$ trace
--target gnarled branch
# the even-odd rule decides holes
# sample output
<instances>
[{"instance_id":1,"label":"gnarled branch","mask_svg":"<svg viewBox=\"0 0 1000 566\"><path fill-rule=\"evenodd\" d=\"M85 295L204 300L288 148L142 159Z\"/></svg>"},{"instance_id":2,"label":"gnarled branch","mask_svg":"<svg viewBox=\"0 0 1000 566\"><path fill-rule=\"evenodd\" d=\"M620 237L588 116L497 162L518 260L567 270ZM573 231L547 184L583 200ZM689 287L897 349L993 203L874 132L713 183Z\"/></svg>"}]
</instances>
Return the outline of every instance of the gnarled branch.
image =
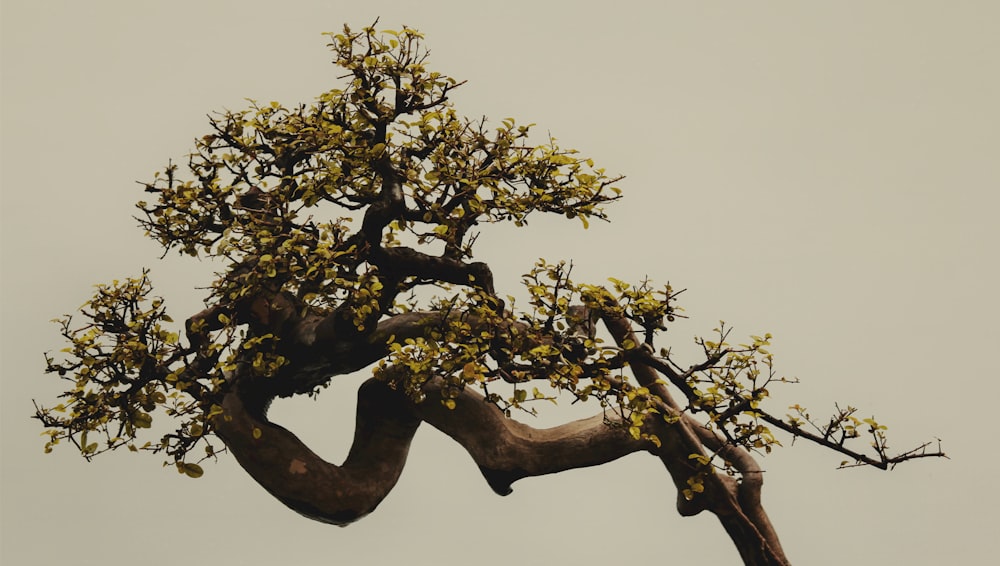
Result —
<instances>
[{"instance_id":1,"label":"gnarled branch","mask_svg":"<svg viewBox=\"0 0 1000 566\"><path fill-rule=\"evenodd\" d=\"M508 418L494 405L473 390L462 391L453 411L440 403L441 381L428 383L426 401L416 404L378 380L370 379L359 388L356 433L349 454L340 466L324 461L289 431L266 418L266 399L255 398L254 392L235 387L223 401L224 413L215 417L212 425L242 466L261 486L290 508L312 519L344 526L372 512L394 486L404 466L409 446L420 422L425 421L463 445L475 461L492 489L501 496L511 493L511 484L519 479L602 464L650 447L649 442L636 440L601 415L541 430Z\"/></svg>"}]
</instances>

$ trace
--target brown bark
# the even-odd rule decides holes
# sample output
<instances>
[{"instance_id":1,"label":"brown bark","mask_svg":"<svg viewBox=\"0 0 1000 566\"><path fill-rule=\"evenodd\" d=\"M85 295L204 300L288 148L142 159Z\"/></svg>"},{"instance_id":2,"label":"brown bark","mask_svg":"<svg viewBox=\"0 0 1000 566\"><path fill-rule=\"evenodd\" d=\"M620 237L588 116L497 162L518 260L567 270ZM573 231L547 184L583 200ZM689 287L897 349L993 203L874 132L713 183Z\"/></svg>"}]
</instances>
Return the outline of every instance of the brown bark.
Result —
<instances>
[{"instance_id":1,"label":"brown bark","mask_svg":"<svg viewBox=\"0 0 1000 566\"><path fill-rule=\"evenodd\" d=\"M354 441L351 450L341 466L328 463L317 455L288 430L267 420L263 404L238 388L226 395L223 404L223 414L213 417L214 428L241 465L260 485L288 507L311 519L344 526L361 518L376 508L397 482L408 453L410 442L420 422L405 405L403 398L380 383L368 381L359 389L357 419Z\"/></svg>"},{"instance_id":2,"label":"brown bark","mask_svg":"<svg viewBox=\"0 0 1000 566\"><path fill-rule=\"evenodd\" d=\"M410 443L422 419L445 433L465 447L496 494L507 495L517 479L606 463L636 451L649 449L649 443L632 439L621 427L610 426L601 415L541 430L510 419L480 394L468 390L461 392L452 411L439 402L440 383L430 383L426 400L418 405L374 378L364 383L358 393L357 426L353 445L343 465L334 465L318 457L291 432L267 420L261 404L246 400L248 395L235 390L227 395L223 404L224 414L215 417L214 428L244 469L271 494L292 509L314 520L346 526L371 512L393 488L403 468Z\"/></svg>"},{"instance_id":3,"label":"brown bark","mask_svg":"<svg viewBox=\"0 0 1000 566\"><path fill-rule=\"evenodd\" d=\"M468 451L495 492L503 496L512 492L511 484L519 479L561 472L567 470L604 464L631 453L650 448L650 443L633 439L619 421L599 415L544 429L535 428L507 417L481 395L468 389L464 390L456 401L456 409L449 409L439 402L440 382L434 382L428 388L428 400L413 407L416 414L426 422L450 436Z\"/></svg>"},{"instance_id":4,"label":"brown bark","mask_svg":"<svg viewBox=\"0 0 1000 566\"><path fill-rule=\"evenodd\" d=\"M630 365L637 381L661 400L661 411L681 419L671 425L659 420L651 428L661 441L661 447L655 451L670 474L678 490L678 510L683 515L692 515L707 509L717 516L738 550L746 565L780 566L789 564L776 533L760 502L760 493L763 482L761 470L746 449L729 444L680 409L655 370L641 360L650 354L640 347L628 356ZM706 449L716 451L733 464L742 476L739 481L714 473L712 469L703 469L691 455L705 455ZM604 317L603 321L617 343L639 343L627 320L615 317ZM704 472L704 492L695 494L688 502L681 493L687 486L688 479Z\"/></svg>"}]
</instances>

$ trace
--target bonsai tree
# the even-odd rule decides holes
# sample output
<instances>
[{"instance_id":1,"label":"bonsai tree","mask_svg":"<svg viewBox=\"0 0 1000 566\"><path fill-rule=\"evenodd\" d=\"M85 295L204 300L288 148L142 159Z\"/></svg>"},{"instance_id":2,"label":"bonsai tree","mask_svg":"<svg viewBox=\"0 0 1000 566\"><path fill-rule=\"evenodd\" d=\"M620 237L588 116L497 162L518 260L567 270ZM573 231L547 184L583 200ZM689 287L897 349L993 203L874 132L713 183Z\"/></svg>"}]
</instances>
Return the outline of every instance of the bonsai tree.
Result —
<instances>
[{"instance_id":1,"label":"bonsai tree","mask_svg":"<svg viewBox=\"0 0 1000 566\"><path fill-rule=\"evenodd\" d=\"M608 220L604 208L620 198L619 178L510 118L495 124L458 115L448 97L462 82L429 69L419 32L347 28L328 36L343 83L310 103L289 108L274 101L214 115L183 168L170 162L145 184L139 223L165 250L215 260L221 269L206 291L205 308L175 326L147 273L101 285L77 315L59 320L67 346L60 357L47 356L47 370L70 385L55 406L36 406L36 417L45 426L46 450L69 442L87 459L118 449L161 454L181 473L198 478L204 462L228 451L261 486L290 508L314 520L345 526L373 511L391 490L402 472L411 439L423 421L444 432L466 449L495 493L506 496L519 479L604 463L641 451L661 460L677 491L677 510L687 517L707 510L717 516L747 564L787 564L778 537L761 504L762 472L753 457L779 446L778 434L815 442L845 456L840 465L889 468L905 460L944 454L926 444L902 453L889 453L884 425L847 407L819 421L800 406L767 408L771 388L790 381L776 374L768 333L735 342L725 324L697 342L704 354L697 360L678 360L658 340L682 312L676 302L681 291L652 281L583 283L572 280L572 263L537 260L524 275L521 301L496 289L489 264L474 260L474 243L488 224L509 222L521 227L537 214L559 214L585 229L591 221ZM318 394L333 378L367 369L373 374L358 390L357 424L352 448L340 466L322 460L290 431L267 419L268 405L276 398ZM513 418L552 403L591 402L594 417L538 430Z\"/></svg>"}]
</instances>

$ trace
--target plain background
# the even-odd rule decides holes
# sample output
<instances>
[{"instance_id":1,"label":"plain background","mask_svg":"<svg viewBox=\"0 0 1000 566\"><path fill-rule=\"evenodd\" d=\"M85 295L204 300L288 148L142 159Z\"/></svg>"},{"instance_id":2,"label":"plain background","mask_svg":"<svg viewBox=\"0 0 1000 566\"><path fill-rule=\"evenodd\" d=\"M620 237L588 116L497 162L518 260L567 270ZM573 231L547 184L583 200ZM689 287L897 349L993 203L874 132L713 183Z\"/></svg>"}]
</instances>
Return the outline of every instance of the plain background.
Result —
<instances>
[{"instance_id":1,"label":"plain background","mask_svg":"<svg viewBox=\"0 0 1000 566\"><path fill-rule=\"evenodd\" d=\"M321 33L351 26L415 27L426 34L433 68L468 82L452 98L461 114L532 122L613 172L626 174L624 201L610 209L613 221L582 230L577 221L538 219L527 230L484 229L477 258L492 263L500 292L517 294L518 279L538 257L574 260L577 281L650 278L689 290L681 297L690 319L675 324L666 337L682 353L724 318L742 336L772 332L780 371L804 383L773 391L772 410L800 402L820 416L847 402L888 425L892 447L902 450L939 436L951 459L910 462L888 473L870 469L835 470L841 456L800 442L766 459L764 503L794 564L984 564L998 551L996 426L998 325L997 209L1000 204L1000 4L991 1L759 2L196 2L20 1L2 4L2 560L4 566L54 564L466 564L739 563L735 551L714 517L678 518L668 475L654 459L638 454L599 468L522 481L508 498L493 496L462 449L428 427L419 432L398 488L373 515L344 530L308 521L279 505L225 455L198 481L161 468L158 456L115 453L88 463L67 448L45 456L31 401L53 404L61 384L43 373L43 352L63 348L51 319L73 311L90 296L92 284L136 275L146 266L175 319L195 312L213 269L209 263L160 255L132 220L140 185L171 158L181 162L213 110L245 107L244 97L295 105L339 84ZM362 377L340 379L318 399L279 404L271 415L333 461L341 461L352 434L354 388ZM541 424L570 418L564 407L546 411Z\"/></svg>"}]
</instances>

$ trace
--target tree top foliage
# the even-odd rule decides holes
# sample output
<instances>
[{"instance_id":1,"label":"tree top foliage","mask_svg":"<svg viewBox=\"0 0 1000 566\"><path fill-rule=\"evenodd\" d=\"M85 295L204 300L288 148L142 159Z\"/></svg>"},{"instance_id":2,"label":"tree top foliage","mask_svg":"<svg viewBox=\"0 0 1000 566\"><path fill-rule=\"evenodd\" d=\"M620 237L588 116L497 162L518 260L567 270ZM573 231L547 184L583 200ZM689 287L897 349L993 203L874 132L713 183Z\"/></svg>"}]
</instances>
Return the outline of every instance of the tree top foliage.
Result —
<instances>
[{"instance_id":1,"label":"tree top foliage","mask_svg":"<svg viewBox=\"0 0 1000 566\"><path fill-rule=\"evenodd\" d=\"M683 366L655 341L680 314L672 286L613 279L598 285L573 282L570 263L539 260L522 278L528 298L526 306L496 291L490 266L472 259L479 230L492 223L526 224L533 213L554 213L583 224L606 218L604 207L619 199L618 177L550 138L537 144L531 125L508 118L496 124L459 115L449 97L463 82L428 68L421 33L411 30L345 29L328 35L342 85L296 107L250 101L247 109L211 115L209 132L197 140L184 168L171 162L142 187L149 197L138 203L141 227L168 252L218 259L223 267L207 290L204 308L175 329L161 299L153 296L149 274L101 285L77 316L60 319L62 334L70 343L59 359L47 356L47 369L72 384L57 406L36 409L49 437L45 450L69 440L87 457L122 447L165 454L178 470L196 478L204 472L199 462L220 452L216 435L234 452L277 431L263 417L272 398L315 393L334 377L374 365L374 379L407 400L406 410L439 427L438 411L456 412L463 403L490 405L506 416L560 398L599 402L605 427L621 431L626 451L648 450L666 460L684 501L695 501L720 476L746 477L755 470L744 452L768 452L779 443L773 429L817 442L851 457L845 462L889 467L900 461L933 453L921 448L895 456L888 454L883 426L846 408L818 425L796 404L792 414L773 415L762 407L773 384L790 381L776 375L766 333L733 345L723 324L711 339L698 339L704 359ZM849 442L868 435L874 455L852 449ZM235 431L243 407L256 418L246 431ZM500 493L510 486L490 480Z\"/></svg>"},{"instance_id":2,"label":"tree top foliage","mask_svg":"<svg viewBox=\"0 0 1000 566\"><path fill-rule=\"evenodd\" d=\"M255 376L276 377L302 371L289 355L292 344L279 345L284 329L305 318L321 320L315 340L348 344L377 342L390 348L392 360L426 358L441 361L442 352L431 352L425 335L391 337L378 330L379 320L421 309L512 321L496 295L489 266L471 260L479 224L505 222L524 225L532 213L556 213L582 221L606 218L603 206L620 198L616 180L571 149L560 148L552 138L545 144L530 144L531 127L507 118L497 127L458 115L448 96L462 82L427 68L421 33L409 28L379 33L370 27L328 34L345 86L321 94L314 103L288 108L275 101L210 116L211 132L198 139L184 171L172 162L143 186L156 200L138 202L141 226L165 249L192 256L220 258L227 265L211 285L205 311L186 321L187 344L162 324L169 321L161 299L147 300L153 288L147 275L102 286L81 313L89 322L79 329L63 318L63 333L72 342L67 362L50 361L49 369L75 382L79 388L57 410L70 418L49 418L53 441L98 428L109 441L102 448L82 441L85 455L131 443L137 428L147 428L155 407L189 419L182 428L145 448L162 449L180 460L211 428L212 400L224 389L225 375L247 363ZM480 367L489 339L463 336L463 347L442 370L463 369L460 382L488 383L501 372ZM295 378L276 388L281 395L313 392L332 375L357 368L338 368L332 360L312 369L312 379ZM416 290L427 285L446 290L452 297L419 301ZM406 387L414 392L425 373L409 378ZM469 324L454 316L444 326ZM123 426L113 434L107 427L115 422Z\"/></svg>"}]
</instances>

